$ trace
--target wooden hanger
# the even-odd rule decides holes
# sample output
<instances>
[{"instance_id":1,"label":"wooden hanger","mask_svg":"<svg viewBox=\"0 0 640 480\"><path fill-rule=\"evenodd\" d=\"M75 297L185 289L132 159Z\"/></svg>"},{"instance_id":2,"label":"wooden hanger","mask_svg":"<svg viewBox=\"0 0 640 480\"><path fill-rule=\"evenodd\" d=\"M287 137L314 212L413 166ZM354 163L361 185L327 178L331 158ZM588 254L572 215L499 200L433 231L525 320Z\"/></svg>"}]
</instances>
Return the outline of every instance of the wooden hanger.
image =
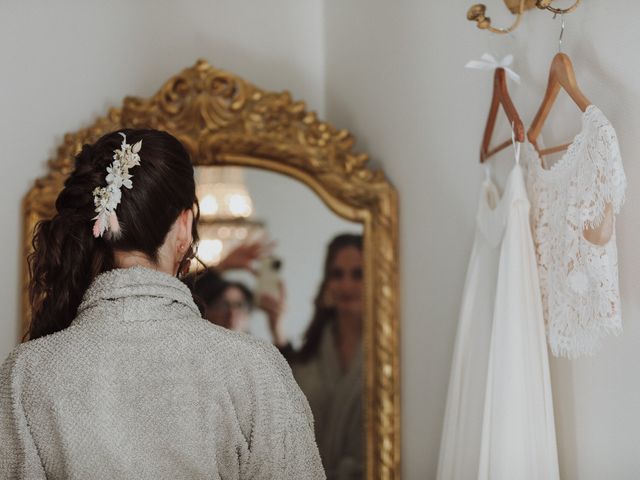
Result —
<instances>
[{"instance_id":1,"label":"wooden hanger","mask_svg":"<svg viewBox=\"0 0 640 480\"><path fill-rule=\"evenodd\" d=\"M541 105L533 121L527 134L529 141L538 151L539 155L542 156L564 150L571 144L569 143L541 150L537 147L537 140L544 124L556 99L561 87L563 88L580 109L584 112L591 103L582 93L577 84L572 64L568 56L563 53L557 53L553 59L550 70L547 88Z\"/></svg>"},{"instance_id":2,"label":"wooden hanger","mask_svg":"<svg viewBox=\"0 0 640 480\"><path fill-rule=\"evenodd\" d=\"M497 118L498 108L501 104L505 112L514 131L515 139L518 142L523 142L525 138L525 132L523 123L518 114L512 102L506 86L506 77L504 68L496 68L494 76L494 83L493 94L490 107L489 114L485 128L480 155L480 162L483 163L490 157L508 146L512 143L511 138L490 150L489 146Z\"/></svg>"}]
</instances>

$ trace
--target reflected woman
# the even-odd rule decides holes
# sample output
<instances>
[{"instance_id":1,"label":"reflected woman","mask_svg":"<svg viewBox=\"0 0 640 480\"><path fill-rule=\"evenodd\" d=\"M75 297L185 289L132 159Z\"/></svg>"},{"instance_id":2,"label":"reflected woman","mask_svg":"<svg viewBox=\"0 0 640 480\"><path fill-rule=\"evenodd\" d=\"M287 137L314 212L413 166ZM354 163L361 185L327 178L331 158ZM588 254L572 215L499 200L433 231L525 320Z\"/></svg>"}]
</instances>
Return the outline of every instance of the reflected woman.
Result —
<instances>
[{"instance_id":1,"label":"reflected woman","mask_svg":"<svg viewBox=\"0 0 640 480\"><path fill-rule=\"evenodd\" d=\"M289 345L277 345L290 362L294 376L309 401L315 420L316 437L327 476L330 480L363 479L364 440L362 354L362 337L364 313L363 246L362 235L343 234L334 238L329 244L324 266L324 275L315 300L315 312L304 337L304 343L299 351L294 352Z\"/></svg>"},{"instance_id":2,"label":"reflected woman","mask_svg":"<svg viewBox=\"0 0 640 480\"><path fill-rule=\"evenodd\" d=\"M249 332L250 322L250 316L255 306L264 312L267 318L273 337L280 338L276 332L275 327L280 324L279 320L282 314L284 306L284 288L279 298L275 298L268 295L259 295L256 303L254 294L244 283L227 280L216 270L220 269L207 268L203 273L192 273L184 279L185 284L190 288L204 318L216 325L238 332Z\"/></svg>"}]
</instances>

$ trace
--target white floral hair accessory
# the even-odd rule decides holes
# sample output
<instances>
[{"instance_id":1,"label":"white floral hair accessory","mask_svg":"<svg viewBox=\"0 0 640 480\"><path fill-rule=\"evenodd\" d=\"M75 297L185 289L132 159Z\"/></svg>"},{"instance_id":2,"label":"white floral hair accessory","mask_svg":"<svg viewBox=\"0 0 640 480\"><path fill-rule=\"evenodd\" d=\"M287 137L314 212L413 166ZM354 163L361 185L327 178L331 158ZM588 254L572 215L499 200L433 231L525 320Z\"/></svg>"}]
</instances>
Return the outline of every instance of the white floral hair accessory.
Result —
<instances>
[{"instance_id":1,"label":"white floral hair accessory","mask_svg":"<svg viewBox=\"0 0 640 480\"><path fill-rule=\"evenodd\" d=\"M112 238L117 238L120 234L120 227L115 210L121 200L121 187L132 189L131 175L129 169L140 164L139 152L142 144L142 139L132 146L128 144L124 133L119 132L123 139L120 149L114 150L113 162L107 169L108 174L106 177L107 187L96 187L93 192L94 202L96 215L93 230L94 237L101 237L105 231L110 230Z\"/></svg>"}]
</instances>

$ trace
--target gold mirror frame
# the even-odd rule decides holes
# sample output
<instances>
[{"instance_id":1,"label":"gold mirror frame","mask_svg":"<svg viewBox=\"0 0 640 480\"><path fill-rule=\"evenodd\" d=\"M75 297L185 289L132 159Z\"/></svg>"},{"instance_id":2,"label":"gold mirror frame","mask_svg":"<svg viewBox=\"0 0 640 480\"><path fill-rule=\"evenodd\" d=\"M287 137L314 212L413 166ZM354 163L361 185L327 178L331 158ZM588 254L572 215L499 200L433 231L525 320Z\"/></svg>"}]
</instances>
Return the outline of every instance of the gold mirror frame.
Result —
<instances>
[{"instance_id":1,"label":"gold mirror frame","mask_svg":"<svg viewBox=\"0 0 640 480\"><path fill-rule=\"evenodd\" d=\"M265 91L232 74L215 68L202 60L168 80L154 96L148 99L126 97L121 108L114 108L88 128L66 134L55 159L49 160L49 174L37 180L24 202L23 317L22 331L26 333L30 314L26 286L28 278L27 256L32 250L31 241L35 225L39 220L53 216L55 200L73 166L73 157L85 143L92 143L105 133L123 128L150 128L166 130L181 140L190 152L195 165L232 165L261 168L285 174L302 182L318 194L329 208L340 216L363 224L367 310L364 344L366 362L365 373L366 449L367 479L398 479L400 475L400 402L398 272L398 224L397 193L381 172L369 169L367 155L353 152L354 139L348 131L336 129L328 123L318 120L314 112L306 112L304 102L294 102L288 92L277 93Z\"/></svg>"}]
</instances>

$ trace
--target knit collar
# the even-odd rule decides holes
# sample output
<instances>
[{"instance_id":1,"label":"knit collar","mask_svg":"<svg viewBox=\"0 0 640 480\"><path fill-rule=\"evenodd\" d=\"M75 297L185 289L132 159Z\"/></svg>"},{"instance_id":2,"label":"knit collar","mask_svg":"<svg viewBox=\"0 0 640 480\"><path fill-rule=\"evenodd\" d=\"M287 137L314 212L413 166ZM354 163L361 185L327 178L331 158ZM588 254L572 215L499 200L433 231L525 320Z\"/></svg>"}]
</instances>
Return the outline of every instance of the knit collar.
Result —
<instances>
[{"instance_id":1,"label":"knit collar","mask_svg":"<svg viewBox=\"0 0 640 480\"><path fill-rule=\"evenodd\" d=\"M156 298L177 302L189 308L195 314L200 318L200 313L193 300L192 294L188 287L177 278L162 272L140 266L111 270L101 274L96 277L84 295L82 302L78 309L78 316L84 311L96 306L102 301L107 300L127 299L140 300Z\"/></svg>"}]
</instances>

